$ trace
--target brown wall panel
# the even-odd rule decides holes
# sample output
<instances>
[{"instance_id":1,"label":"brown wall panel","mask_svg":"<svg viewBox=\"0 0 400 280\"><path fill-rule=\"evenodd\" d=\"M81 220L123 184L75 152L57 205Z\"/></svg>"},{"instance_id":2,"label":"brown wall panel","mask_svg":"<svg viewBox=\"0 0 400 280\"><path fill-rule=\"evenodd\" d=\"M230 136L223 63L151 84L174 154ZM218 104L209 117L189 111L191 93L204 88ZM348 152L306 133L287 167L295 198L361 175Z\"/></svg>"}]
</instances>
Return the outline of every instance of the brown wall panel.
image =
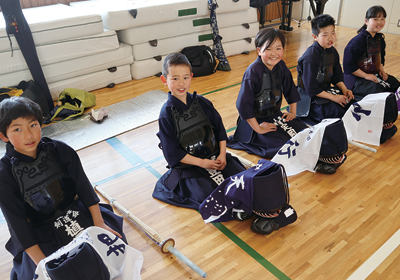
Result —
<instances>
[{"instance_id":1,"label":"brown wall panel","mask_svg":"<svg viewBox=\"0 0 400 280\"><path fill-rule=\"evenodd\" d=\"M278 2L273 2L265 6L265 16L264 14L265 23L266 25L270 21L281 18L282 10L282 1L276 1ZM258 19L260 19L260 13L258 9Z\"/></svg>"}]
</instances>

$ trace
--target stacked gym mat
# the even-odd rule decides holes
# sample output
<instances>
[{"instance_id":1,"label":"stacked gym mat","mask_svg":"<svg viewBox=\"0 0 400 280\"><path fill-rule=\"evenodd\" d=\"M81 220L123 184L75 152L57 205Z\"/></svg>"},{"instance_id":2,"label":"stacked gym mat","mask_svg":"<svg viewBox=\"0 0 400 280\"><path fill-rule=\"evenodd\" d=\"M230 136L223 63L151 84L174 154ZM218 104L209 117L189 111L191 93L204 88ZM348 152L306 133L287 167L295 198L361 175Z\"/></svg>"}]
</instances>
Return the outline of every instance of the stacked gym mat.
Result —
<instances>
[{"instance_id":1,"label":"stacked gym mat","mask_svg":"<svg viewBox=\"0 0 400 280\"><path fill-rule=\"evenodd\" d=\"M60 92L67 87L77 88L89 91L135 79L141 79L161 73L163 59L168 53L177 52L188 46L201 45L213 46L213 35L209 18L210 13L207 0L91 0L71 3L70 6L59 4L22 10L30 26L40 62L54 101L58 98ZM234 55L254 50L254 38L259 28L256 9L249 7L249 0L218 0L217 19L222 43L226 56ZM12 35L8 37L5 28L5 22L0 12L0 87L17 85L20 81L32 78L17 43Z\"/></svg>"},{"instance_id":2,"label":"stacked gym mat","mask_svg":"<svg viewBox=\"0 0 400 280\"><path fill-rule=\"evenodd\" d=\"M131 80L130 66L133 62L131 46L120 43L114 30L104 30L102 19L99 14L91 13L61 4L26 9L23 10L24 15L30 26L40 62L42 66L52 96L55 101L63 89L69 87L77 88L89 91L107 86L111 83L120 83ZM0 13L0 87L17 85L20 81L32 79L22 54L17 43L12 35L8 38L5 28L5 22Z\"/></svg>"},{"instance_id":3,"label":"stacked gym mat","mask_svg":"<svg viewBox=\"0 0 400 280\"><path fill-rule=\"evenodd\" d=\"M125 0L108 1L104 0L93 0L80 2L71 2L71 6L81 9L94 11L101 14L105 28L117 31L119 40L124 43L131 45L134 62L131 66L131 71L133 79L140 79L155 75L161 72L162 62L165 56L172 52L178 52L185 47L197 45L213 46L213 35L209 18L210 13L207 0L154 0L150 1L142 0L133 1ZM225 52L227 56L234 55L253 50L255 49L253 40L259 29L256 9L250 8L248 0L218 0L217 17L219 32Z\"/></svg>"}]
</instances>

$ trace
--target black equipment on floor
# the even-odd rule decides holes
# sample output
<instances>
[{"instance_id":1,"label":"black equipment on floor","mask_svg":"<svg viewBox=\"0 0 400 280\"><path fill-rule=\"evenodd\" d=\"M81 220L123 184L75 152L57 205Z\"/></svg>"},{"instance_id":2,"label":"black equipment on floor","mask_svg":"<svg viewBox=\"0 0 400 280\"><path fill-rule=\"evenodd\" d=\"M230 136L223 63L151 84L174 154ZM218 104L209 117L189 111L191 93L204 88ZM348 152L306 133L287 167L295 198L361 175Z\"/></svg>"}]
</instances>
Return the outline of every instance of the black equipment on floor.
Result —
<instances>
[{"instance_id":1,"label":"black equipment on floor","mask_svg":"<svg viewBox=\"0 0 400 280\"><path fill-rule=\"evenodd\" d=\"M259 22L262 27L264 27L265 22L265 18L266 6L267 5L273 2L277 2L279 0L250 0L250 7L257 8L259 12L260 16Z\"/></svg>"},{"instance_id":2,"label":"black equipment on floor","mask_svg":"<svg viewBox=\"0 0 400 280\"><path fill-rule=\"evenodd\" d=\"M301 0L282 0L282 13L281 24L279 27L280 30L288 31L292 31L294 29L290 25L292 18L292 14L293 2L297 2Z\"/></svg>"},{"instance_id":3,"label":"black equipment on floor","mask_svg":"<svg viewBox=\"0 0 400 280\"><path fill-rule=\"evenodd\" d=\"M329 0L309 0L312 11L315 18L318 15L324 14L323 13L326 2L330 1ZM314 1L315 1L315 5L314 6Z\"/></svg>"}]
</instances>

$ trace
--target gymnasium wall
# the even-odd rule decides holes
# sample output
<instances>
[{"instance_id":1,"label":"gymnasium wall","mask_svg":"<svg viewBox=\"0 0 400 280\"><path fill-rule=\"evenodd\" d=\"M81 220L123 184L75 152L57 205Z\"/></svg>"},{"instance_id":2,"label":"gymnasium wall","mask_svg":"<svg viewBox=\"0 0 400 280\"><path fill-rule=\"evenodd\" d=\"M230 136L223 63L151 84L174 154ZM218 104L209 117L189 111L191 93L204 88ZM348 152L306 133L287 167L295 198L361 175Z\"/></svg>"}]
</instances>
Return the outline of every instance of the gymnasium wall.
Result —
<instances>
[{"instance_id":1,"label":"gymnasium wall","mask_svg":"<svg viewBox=\"0 0 400 280\"><path fill-rule=\"evenodd\" d=\"M382 32L386 33L399 34L400 36L400 29L397 25L400 18L400 1L398 0L328 0L325 6L324 13L332 15L335 18L338 25L355 28L359 28L364 24L365 14L369 7L376 5L380 5L384 7L387 13L386 23ZM297 2L297 11L302 8L302 19L306 20L309 14L313 17L313 15L310 11L310 5L308 0L301 0L301 2Z\"/></svg>"}]
</instances>

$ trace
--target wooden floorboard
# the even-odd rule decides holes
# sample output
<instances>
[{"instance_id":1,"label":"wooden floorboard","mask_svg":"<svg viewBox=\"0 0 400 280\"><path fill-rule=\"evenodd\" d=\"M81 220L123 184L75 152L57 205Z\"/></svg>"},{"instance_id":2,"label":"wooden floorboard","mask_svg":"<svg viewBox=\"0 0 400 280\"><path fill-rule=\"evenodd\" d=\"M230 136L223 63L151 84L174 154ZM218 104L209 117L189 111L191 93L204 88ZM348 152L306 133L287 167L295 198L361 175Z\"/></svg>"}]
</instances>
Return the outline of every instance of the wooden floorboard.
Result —
<instances>
[{"instance_id":1,"label":"wooden floorboard","mask_svg":"<svg viewBox=\"0 0 400 280\"><path fill-rule=\"evenodd\" d=\"M398 171L400 136L396 135L374 153L349 145L348 159L335 175L325 175L308 172L289 177L291 204L297 211L298 221L267 236L255 234L250 229L251 219L243 222L232 221L217 225L204 224L198 211L172 206L154 199L151 195L158 177L166 171L166 162L158 145L159 141L156 136L158 123L154 122L78 151L88 177L111 195L164 238L173 237L176 242L176 248L206 272L209 279L347 279L385 243L390 237L400 229L400 176ZM237 115L235 104L243 73L249 64L254 61L256 54L252 52L248 55L240 55L228 58L232 69L230 72L218 72L210 76L193 79L191 88L211 100L222 116L226 129L235 128ZM156 244L129 222L125 221L124 229L130 245L143 253L144 261L141 273L143 279L200 279L200 277L172 255L163 255ZM167 90L157 76L125 83L111 89L102 89L94 92L97 97L97 108L125 100L155 89ZM309 23L286 34L287 42L284 59L296 79L297 60L312 42ZM399 259L400 249L398 248L372 272L368 279L400 279ZM400 50L397 45L400 36L387 34L386 72L400 78ZM356 29L337 27L337 48L341 56L347 43L356 33ZM0 254L0 279L7 279L11 266L11 256L3 249ZM1 225L0 247L4 245L8 238L7 226ZM256 163L259 158L240 151L234 152Z\"/></svg>"}]
</instances>

